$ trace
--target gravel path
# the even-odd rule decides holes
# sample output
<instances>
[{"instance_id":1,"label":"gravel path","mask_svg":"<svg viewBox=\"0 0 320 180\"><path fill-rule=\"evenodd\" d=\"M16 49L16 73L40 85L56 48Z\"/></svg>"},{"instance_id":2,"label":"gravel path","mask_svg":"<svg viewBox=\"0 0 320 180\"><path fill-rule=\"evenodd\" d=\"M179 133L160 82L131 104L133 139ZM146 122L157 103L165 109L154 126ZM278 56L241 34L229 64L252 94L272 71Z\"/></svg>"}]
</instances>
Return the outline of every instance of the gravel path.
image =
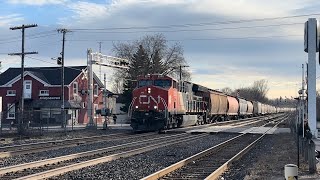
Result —
<instances>
[{"instance_id":1,"label":"gravel path","mask_svg":"<svg viewBox=\"0 0 320 180\"><path fill-rule=\"evenodd\" d=\"M137 155L127 158L119 159L111 162L89 167L74 171L51 179L110 179L108 180L117 179L139 179L146 176L151 174L168 166L179 161L217 144L225 140L235 136L230 134L218 134L216 135L209 135L205 137L200 140L191 141L187 143L172 145L169 147L160 148L149 152Z\"/></svg>"},{"instance_id":2,"label":"gravel path","mask_svg":"<svg viewBox=\"0 0 320 180\"><path fill-rule=\"evenodd\" d=\"M66 155L76 153L93 150L103 148L110 147L116 145L132 142L144 140L152 138L171 136L170 134L164 134L166 135L161 134L153 133L155 134L150 134L149 136L130 138L131 139L116 140L112 140L101 142L90 144L85 144L74 147L63 148L56 150L50 150L32 154L13 156L15 157L4 158L0 159L0 167L5 167L19 164L24 163L50 158Z\"/></svg>"}]
</instances>

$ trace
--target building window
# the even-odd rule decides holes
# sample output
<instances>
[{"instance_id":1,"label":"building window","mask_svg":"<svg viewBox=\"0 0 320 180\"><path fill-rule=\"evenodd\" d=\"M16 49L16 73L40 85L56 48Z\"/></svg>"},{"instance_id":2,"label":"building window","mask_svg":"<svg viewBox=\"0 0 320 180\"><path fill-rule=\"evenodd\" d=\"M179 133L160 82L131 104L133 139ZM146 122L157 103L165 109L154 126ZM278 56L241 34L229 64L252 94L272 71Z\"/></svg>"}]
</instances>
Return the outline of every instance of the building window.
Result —
<instances>
[{"instance_id":1,"label":"building window","mask_svg":"<svg viewBox=\"0 0 320 180\"><path fill-rule=\"evenodd\" d=\"M79 83L75 82L73 84L73 92L74 94L78 94L78 84Z\"/></svg>"},{"instance_id":2,"label":"building window","mask_svg":"<svg viewBox=\"0 0 320 180\"><path fill-rule=\"evenodd\" d=\"M39 92L39 96L49 96L49 90L40 90Z\"/></svg>"},{"instance_id":3,"label":"building window","mask_svg":"<svg viewBox=\"0 0 320 180\"><path fill-rule=\"evenodd\" d=\"M16 96L16 90L7 90L7 96Z\"/></svg>"},{"instance_id":4,"label":"building window","mask_svg":"<svg viewBox=\"0 0 320 180\"><path fill-rule=\"evenodd\" d=\"M15 119L15 104L8 104L7 107L8 107L7 114L7 119Z\"/></svg>"},{"instance_id":5,"label":"building window","mask_svg":"<svg viewBox=\"0 0 320 180\"><path fill-rule=\"evenodd\" d=\"M94 96L98 96L99 92L99 88L97 84L94 84Z\"/></svg>"}]
</instances>

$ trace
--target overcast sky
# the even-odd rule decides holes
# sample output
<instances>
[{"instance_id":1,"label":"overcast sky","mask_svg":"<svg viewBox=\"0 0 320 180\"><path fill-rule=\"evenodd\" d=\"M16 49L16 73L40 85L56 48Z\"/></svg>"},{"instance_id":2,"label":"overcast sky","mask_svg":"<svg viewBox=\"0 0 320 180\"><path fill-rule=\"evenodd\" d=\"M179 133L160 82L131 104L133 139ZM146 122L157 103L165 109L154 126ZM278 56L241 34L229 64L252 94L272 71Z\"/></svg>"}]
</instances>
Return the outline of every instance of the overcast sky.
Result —
<instances>
[{"instance_id":1,"label":"overcast sky","mask_svg":"<svg viewBox=\"0 0 320 180\"><path fill-rule=\"evenodd\" d=\"M189 70L192 72L192 81L214 89L221 89L225 87L236 88L248 86L252 84L254 80L268 79L270 90L267 96L271 98L296 96L298 89L301 85L301 64L307 62L307 55L303 50L303 43L304 23L308 18L320 16L320 15L299 16L309 14L316 14L320 6L320 1L314 0L270 0L266 1L252 0L94 0L90 1L60 0L1 0L0 13L0 59L2 63L3 71L10 67L20 67L20 57L7 56L8 53L21 51L21 32L9 30L9 27L25 24L38 24L37 28L26 29L26 51L38 51L40 54L29 56L38 60L26 58L26 67L41 66L57 66L51 58L59 56L61 49L61 43L62 35L57 33L56 28L74 29L67 36L65 65L86 65L86 49L91 48L97 52L99 46L98 41L102 41L102 50L104 54L112 55L111 49L113 43L137 39L147 34L163 33L168 40L169 44L178 42L183 46L185 58L190 66ZM81 31L75 29L120 28L128 29L96 31ZM145 27L143 28L129 28L127 27ZM103 68L104 72L111 69Z\"/></svg>"}]
</instances>

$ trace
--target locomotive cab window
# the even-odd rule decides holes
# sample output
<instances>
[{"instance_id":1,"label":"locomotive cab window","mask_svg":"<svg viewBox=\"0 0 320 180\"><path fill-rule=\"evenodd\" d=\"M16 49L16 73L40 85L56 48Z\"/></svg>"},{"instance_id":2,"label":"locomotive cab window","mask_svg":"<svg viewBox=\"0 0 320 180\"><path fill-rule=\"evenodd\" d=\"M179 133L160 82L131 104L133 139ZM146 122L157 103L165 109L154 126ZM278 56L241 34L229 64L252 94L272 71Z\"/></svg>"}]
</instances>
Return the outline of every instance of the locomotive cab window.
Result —
<instances>
[{"instance_id":1,"label":"locomotive cab window","mask_svg":"<svg viewBox=\"0 0 320 180\"><path fill-rule=\"evenodd\" d=\"M172 81L170 80L158 80L160 79L154 81L154 85L159 87L168 88L172 86Z\"/></svg>"},{"instance_id":2,"label":"locomotive cab window","mask_svg":"<svg viewBox=\"0 0 320 180\"><path fill-rule=\"evenodd\" d=\"M138 84L138 87L149 86L153 84L152 80L140 80Z\"/></svg>"}]
</instances>

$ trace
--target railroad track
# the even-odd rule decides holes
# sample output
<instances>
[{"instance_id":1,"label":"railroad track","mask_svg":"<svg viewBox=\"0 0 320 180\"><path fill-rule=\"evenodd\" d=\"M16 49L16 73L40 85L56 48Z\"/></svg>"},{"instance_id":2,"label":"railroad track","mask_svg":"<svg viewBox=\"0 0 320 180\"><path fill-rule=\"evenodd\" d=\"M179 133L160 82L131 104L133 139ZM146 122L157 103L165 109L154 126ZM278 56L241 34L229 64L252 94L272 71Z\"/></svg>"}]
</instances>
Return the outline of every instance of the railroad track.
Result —
<instances>
[{"instance_id":1,"label":"railroad track","mask_svg":"<svg viewBox=\"0 0 320 180\"><path fill-rule=\"evenodd\" d=\"M276 126L285 120L286 120L286 117L282 118L276 119L277 123L272 127L265 131L262 135L245 133L237 136L217 145L199 153L176 163L170 166L152 174L142 179L142 180L171 179L205 179L207 180L220 178L218 177L223 174L234 161L240 158L247 152L268 133L271 129L278 127ZM272 122L267 122L264 126L271 123Z\"/></svg>"},{"instance_id":2,"label":"railroad track","mask_svg":"<svg viewBox=\"0 0 320 180\"><path fill-rule=\"evenodd\" d=\"M149 136L151 134L155 134L153 133L148 133L144 134L132 135L125 133L115 133L117 134L113 134L98 136L94 136L81 138L77 138L62 140L43 142L18 145L0 147L0 158L10 157L20 155L35 153L49 150L53 150L70 147L75 147L84 144L90 144L102 142L107 141L121 140L126 139L141 137Z\"/></svg>"},{"instance_id":3,"label":"railroad track","mask_svg":"<svg viewBox=\"0 0 320 180\"><path fill-rule=\"evenodd\" d=\"M196 136L192 135L186 136L186 134L176 134L168 136L161 137L140 141L119 145L101 149L63 156L55 158L52 158L34 162L28 163L2 168L0 168L0 179L38 179L47 178L71 171L86 167L91 165L95 165L101 163L111 161L119 158L126 157L152 150L157 148L166 146L178 143L190 141L198 139L208 135L201 134Z\"/></svg>"},{"instance_id":4,"label":"railroad track","mask_svg":"<svg viewBox=\"0 0 320 180\"><path fill-rule=\"evenodd\" d=\"M280 120L284 118L288 118L288 114L282 114L268 118L262 118L262 119L258 121L254 121L249 123L245 123L242 125L240 125L245 127L248 126L254 126L252 125L259 126L265 126L271 123L275 123L276 122L280 119Z\"/></svg>"},{"instance_id":5,"label":"railroad track","mask_svg":"<svg viewBox=\"0 0 320 180\"><path fill-rule=\"evenodd\" d=\"M196 126L183 127L181 128L165 130L165 132L182 132L185 130L195 130L209 127L214 126L223 126L228 125L237 127L254 124L258 122L259 121L263 121L281 116L281 114L279 115L271 115L255 117L242 119L219 122L208 124ZM260 119L263 118L265 119Z\"/></svg>"}]
</instances>

